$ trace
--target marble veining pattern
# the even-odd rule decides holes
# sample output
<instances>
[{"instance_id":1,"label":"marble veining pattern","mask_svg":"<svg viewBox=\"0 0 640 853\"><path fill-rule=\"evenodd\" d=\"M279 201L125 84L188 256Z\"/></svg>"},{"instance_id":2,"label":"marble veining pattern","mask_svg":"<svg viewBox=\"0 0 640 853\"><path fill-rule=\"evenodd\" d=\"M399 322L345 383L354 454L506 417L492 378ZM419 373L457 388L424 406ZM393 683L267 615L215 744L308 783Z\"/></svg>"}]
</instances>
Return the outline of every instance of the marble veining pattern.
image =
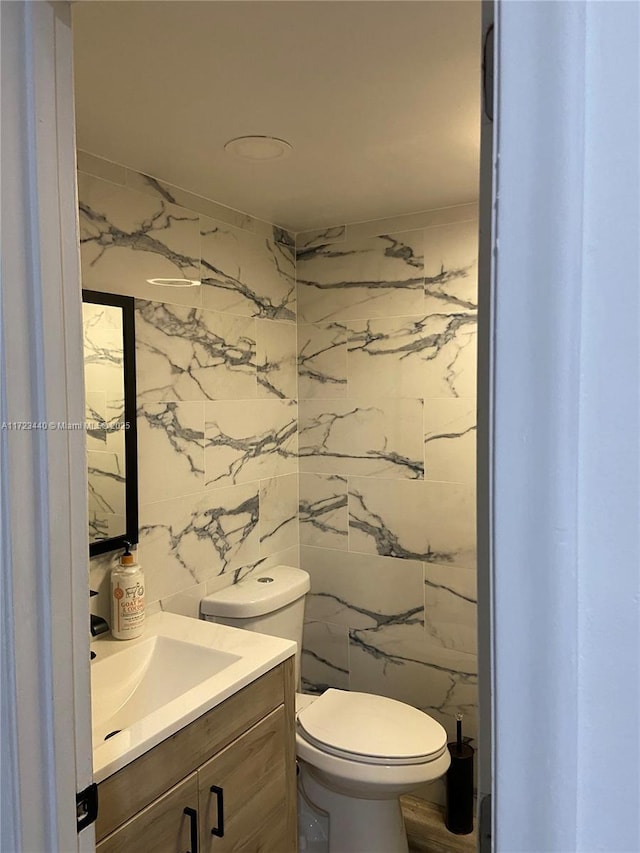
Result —
<instances>
[{"instance_id":1,"label":"marble veining pattern","mask_svg":"<svg viewBox=\"0 0 640 853\"><path fill-rule=\"evenodd\" d=\"M476 423L476 398L438 398L425 400L424 422L425 428L425 476L428 480L475 483Z\"/></svg>"},{"instance_id":2,"label":"marble veining pattern","mask_svg":"<svg viewBox=\"0 0 640 853\"><path fill-rule=\"evenodd\" d=\"M141 505L140 533L142 550L147 564L147 585L150 601L163 598L184 588L238 568L259 558L259 485L251 483L210 492L202 492L191 496Z\"/></svg>"},{"instance_id":3,"label":"marble veining pattern","mask_svg":"<svg viewBox=\"0 0 640 853\"><path fill-rule=\"evenodd\" d=\"M300 471L306 472L385 476L419 479L424 478L424 455L422 443L422 400L401 399L392 401L384 400L309 400L300 402Z\"/></svg>"},{"instance_id":4,"label":"marble veining pattern","mask_svg":"<svg viewBox=\"0 0 640 853\"><path fill-rule=\"evenodd\" d=\"M307 621L304 627L303 644L303 653L301 663L302 684L305 692L314 693L321 693L328 688L349 689L349 636L347 627L316 621Z\"/></svg>"},{"instance_id":5,"label":"marble veining pattern","mask_svg":"<svg viewBox=\"0 0 640 853\"><path fill-rule=\"evenodd\" d=\"M297 397L296 349L297 342L296 327L292 324L257 319L257 369L258 397L276 397L282 399L293 399Z\"/></svg>"},{"instance_id":6,"label":"marble veining pattern","mask_svg":"<svg viewBox=\"0 0 640 853\"><path fill-rule=\"evenodd\" d=\"M464 710L467 730L474 737L476 696L474 483L477 223L461 221L434 227L434 213L385 223L385 233L376 232L376 223L356 223L297 236L297 294L293 239L287 232L144 175L124 169L124 186L81 175L82 258L84 286L136 295L141 483L141 551L150 602L196 615L199 597L264 566L298 562L312 574L303 655L303 685L317 693L331 686L393 695L433 714L453 732L456 711ZM116 404L98 391L87 398L88 411L106 425L120 416ZM145 281L155 276L203 280L202 287L159 291ZM112 451L110 431L98 428L90 437L92 451ZM95 502L91 520L96 530L105 530L105 518ZM296 401L300 400L299 462Z\"/></svg>"},{"instance_id":7,"label":"marble veining pattern","mask_svg":"<svg viewBox=\"0 0 640 853\"><path fill-rule=\"evenodd\" d=\"M308 473L300 473L299 478L300 501L299 506L300 528L300 544L345 550L348 546L348 481L346 477Z\"/></svg>"},{"instance_id":8,"label":"marble veining pattern","mask_svg":"<svg viewBox=\"0 0 640 853\"><path fill-rule=\"evenodd\" d=\"M151 606L155 609L175 613L193 618L200 618L200 603L202 598L234 583L256 570L266 570L277 565L298 566L298 546L268 555L241 567L222 574L217 575L210 579L184 588L159 600ZM91 560L92 588L95 588L93 577L98 581L100 566L94 564L97 560Z\"/></svg>"},{"instance_id":9,"label":"marble veining pattern","mask_svg":"<svg viewBox=\"0 0 640 853\"><path fill-rule=\"evenodd\" d=\"M293 249L285 244L240 230L216 221L201 218L200 228L203 305L216 310L269 319L295 321L296 317L295 266Z\"/></svg>"},{"instance_id":10,"label":"marble veining pattern","mask_svg":"<svg viewBox=\"0 0 640 853\"><path fill-rule=\"evenodd\" d=\"M299 567L299 547L296 545L279 552L274 552L269 555L263 556L232 571L229 576L232 584L237 583L248 575L257 570L264 571L279 565L285 565L295 567ZM229 584L226 578L221 576L212 580L207 583L207 594L215 591Z\"/></svg>"},{"instance_id":11,"label":"marble veining pattern","mask_svg":"<svg viewBox=\"0 0 640 853\"><path fill-rule=\"evenodd\" d=\"M435 313L445 311L458 312L462 311L477 312L477 282L478 226L476 220L427 229L425 233L425 313Z\"/></svg>"},{"instance_id":12,"label":"marble veining pattern","mask_svg":"<svg viewBox=\"0 0 640 853\"><path fill-rule=\"evenodd\" d=\"M200 402L160 402L142 404L138 410L139 478L139 490L140 500L145 503L197 492L204 488L204 404Z\"/></svg>"},{"instance_id":13,"label":"marble veining pattern","mask_svg":"<svg viewBox=\"0 0 640 853\"><path fill-rule=\"evenodd\" d=\"M82 303L85 394L85 414L87 425L87 460L89 524L89 542L123 534L124 530L125 486L124 424L123 348L122 311L117 307L92 303Z\"/></svg>"},{"instance_id":14,"label":"marble veining pattern","mask_svg":"<svg viewBox=\"0 0 640 853\"><path fill-rule=\"evenodd\" d=\"M170 203L189 209L202 215L250 232L271 238L276 242L280 242L290 246L294 245L293 236L286 230L202 196L186 191L181 188L135 170L126 169L120 181L128 187L165 200Z\"/></svg>"},{"instance_id":15,"label":"marble veining pattern","mask_svg":"<svg viewBox=\"0 0 640 853\"><path fill-rule=\"evenodd\" d=\"M108 451L88 451L87 456L88 463L89 509L116 515L123 515L125 506L125 479L124 460L122 455Z\"/></svg>"},{"instance_id":16,"label":"marble veining pattern","mask_svg":"<svg viewBox=\"0 0 640 853\"><path fill-rule=\"evenodd\" d=\"M263 400L259 406L250 401L208 402L205 408L205 455L206 487L212 488L297 472L297 403L290 400Z\"/></svg>"},{"instance_id":17,"label":"marble veining pattern","mask_svg":"<svg viewBox=\"0 0 640 853\"><path fill-rule=\"evenodd\" d=\"M88 524L89 534L89 543L105 539L109 536L109 520L107 514L102 514L96 510L89 510L89 520Z\"/></svg>"},{"instance_id":18,"label":"marble veining pattern","mask_svg":"<svg viewBox=\"0 0 640 853\"><path fill-rule=\"evenodd\" d=\"M300 399L306 399L317 397L344 397L347 393L347 329L343 324L333 323L327 326L313 325L298 325L298 366Z\"/></svg>"},{"instance_id":19,"label":"marble veining pattern","mask_svg":"<svg viewBox=\"0 0 640 853\"><path fill-rule=\"evenodd\" d=\"M146 296L155 289L146 281L152 277L200 280L199 234L199 219L197 214L169 203L160 197L155 199L132 190L84 175L79 175L79 215L83 286L90 289L124 293L135 296ZM173 295L188 299L199 298L199 294L187 293L197 288L173 288ZM175 290L183 291L179 296Z\"/></svg>"},{"instance_id":20,"label":"marble veining pattern","mask_svg":"<svg viewBox=\"0 0 640 853\"><path fill-rule=\"evenodd\" d=\"M260 553L265 556L298 545L298 486L296 473L263 480L260 483Z\"/></svg>"},{"instance_id":21,"label":"marble veining pattern","mask_svg":"<svg viewBox=\"0 0 640 853\"><path fill-rule=\"evenodd\" d=\"M201 309L140 300L136 300L136 336L138 395L141 400L200 400L229 399L237 397L255 397L257 392L256 351L256 335L255 322L249 318L235 317Z\"/></svg>"},{"instance_id":22,"label":"marble veining pattern","mask_svg":"<svg viewBox=\"0 0 640 853\"><path fill-rule=\"evenodd\" d=\"M274 242L283 244L294 250L295 248L295 239L292 233L278 226L273 226L273 234L272 238Z\"/></svg>"},{"instance_id":23,"label":"marble veining pattern","mask_svg":"<svg viewBox=\"0 0 640 853\"><path fill-rule=\"evenodd\" d=\"M372 541L375 552L381 555L406 559L424 560L430 562L449 562L453 559L450 553L434 551L428 541L422 551L413 550L403 545L397 533L391 530L381 515L371 510L362 494L353 487L349 494L349 523L352 530L357 531Z\"/></svg>"},{"instance_id":24,"label":"marble veining pattern","mask_svg":"<svg viewBox=\"0 0 640 853\"><path fill-rule=\"evenodd\" d=\"M434 564L424 564L425 588L425 626L429 643L471 655L477 654L477 607L476 572L466 569Z\"/></svg>"},{"instance_id":25,"label":"marble veining pattern","mask_svg":"<svg viewBox=\"0 0 640 853\"><path fill-rule=\"evenodd\" d=\"M474 741L477 736L476 710L477 700L477 665L475 656L440 648L425 641L423 629L416 625L394 625L378 629L350 629L350 689L383 694L414 705L440 721L445 727L450 739L455 735L455 716L459 711L465 715L465 733Z\"/></svg>"},{"instance_id":26,"label":"marble veining pattern","mask_svg":"<svg viewBox=\"0 0 640 853\"><path fill-rule=\"evenodd\" d=\"M298 251L297 262L299 313L303 322L313 323L356 318L386 316L390 313L415 314L421 311L424 298L424 266L421 232L410 232L406 234L387 235L360 241L316 246Z\"/></svg>"},{"instance_id":27,"label":"marble veining pattern","mask_svg":"<svg viewBox=\"0 0 640 853\"><path fill-rule=\"evenodd\" d=\"M298 235L299 314L298 357L300 408L300 521L301 565L312 574L312 591L307 608L302 675L305 689L320 692L330 686L380 693L411 703L442 721L451 736L455 731L455 713L464 711L466 733L475 738L477 703L475 553L475 405L477 313L477 222L462 222L369 238L376 223ZM422 414L420 447L414 436Z\"/></svg>"},{"instance_id":28,"label":"marble veining pattern","mask_svg":"<svg viewBox=\"0 0 640 853\"><path fill-rule=\"evenodd\" d=\"M477 319L474 313L438 314L426 316L363 321L350 324L348 342L348 373L350 394L360 394L370 384L371 376L375 373L377 393L390 396L461 396L462 376L475 368L475 362L468 363L464 356L467 350L475 341Z\"/></svg>"},{"instance_id":29,"label":"marble veining pattern","mask_svg":"<svg viewBox=\"0 0 640 853\"><path fill-rule=\"evenodd\" d=\"M347 229L346 225L338 225L321 229L316 229L296 234L295 246L298 252L307 249L332 243L344 241L346 236Z\"/></svg>"},{"instance_id":30,"label":"marble veining pattern","mask_svg":"<svg viewBox=\"0 0 640 853\"><path fill-rule=\"evenodd\" d=\"M84 227L80 241L82 247L94 250L87 253L91 256L88 262L90 266L96 266L108 252L121 248L159 255L174 265L179 273L185 278L197 271L197 261L193 258L172 249L156 235L170 230L175 223L188 221L197 221L193 217L183 216L170 212L165 204L160 203L151 215L147 218L134 230L126 230L119 228L109 221L106 215L94 209L88 204L80 202L80 211Z\"/></svg>"},{"instance_id":31,"label":"marble veining pattern","mask_svg":"<svg viewBox=\"0 0 640 853\"><path fill-rule=\"evenodd\" d=\"M306 619L345 625L350 628L369 628L409 621L424 624L424 582L422 564L417 561L404 560L315 547L301 546L301 567L310 573L312 589L307 602Z\"/></svg>"},{"instance_id":32,"label":"marble veining pattern","mask_svg":"<svg viewBox=\"0 0 640 853\"><path fill-rule=\"evenodd\" d=\"M475 568L475 489L471 486L427 481L415 482L350 477L349 482L349 508L350 546L352 550L421 561Z\"/></svg>"}]
</instances>

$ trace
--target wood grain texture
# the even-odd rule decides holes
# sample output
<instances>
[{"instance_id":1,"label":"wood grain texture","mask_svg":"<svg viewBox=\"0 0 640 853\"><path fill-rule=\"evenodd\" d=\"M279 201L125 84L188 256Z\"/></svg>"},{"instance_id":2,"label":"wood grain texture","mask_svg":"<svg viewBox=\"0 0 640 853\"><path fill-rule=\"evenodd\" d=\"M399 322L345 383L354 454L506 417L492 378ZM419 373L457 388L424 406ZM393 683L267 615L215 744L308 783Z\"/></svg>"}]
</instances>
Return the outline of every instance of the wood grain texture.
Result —
<instances>
[{"instance_id":1,"label":"wood grain texture","mask_svg":"<svg viewBox=\"0 0 640 853\"><path fill-rule=\"evenodd\" d=\"M476 830L467 835L457 835L449 832L445 825L443 807L411 795L401 796L401 805L407 833L410 853L472 853L477 850L477 834Z\"/></svg>"},{"instance_id":2,"label":"wood grain texture","mask_svg":"<svg viewBox=\"0 0 640 853\"><path fill-rule=\"evenodd\" d=\"M285 709L281 706L208 762L198 772L201 831L201 853L295 853L297 846L291 844L288 803L286 742L288 733ZM224 836L219 837L212 835L211 828L219 828L221 819L216 794L209 791L212 784L223 790Z\"/></svg>"},{"instance_id":3,"label":"wood grain texture","mask_svg":"<svg viewBox=\"0 0 640 853\"><path fill-rule=\"evenodd\" d=\"M96 848L96 853L142 853L146 851L157 853L183 853L191 850L190 837L190 818L184 814L184 808L189 807L197 811L198 803L198 794L197 773L192 774L99 843Z\"/></svg>"},{"instance_id":4,"label":"wood grain texture","mask_svg":"<svg viewBox=\"0 0 640 853\"><path fill-rule=\"evenodd\" d=\"M286 819L287 823L286 850L296 851L298 843L297 810L296 744L295 737L296 722L295 709L295 697L297 686L296 680L295 659L290 657L283 665L284 682L285 738L285 754L287 797L286 804L287 814Z\"/></svg>"},{"instance_id":5,"label":"wood grain texture","mask_svg":"<svg viewBox=\"0 0 640 853\"><path fill-rule=\"evenodd\" d=\"M282 703L285 698L285 664L281 664L230 698L99 784L99 808L96 826L96 837L99 841L163 794Z\"/></svg>"}]
</instances>

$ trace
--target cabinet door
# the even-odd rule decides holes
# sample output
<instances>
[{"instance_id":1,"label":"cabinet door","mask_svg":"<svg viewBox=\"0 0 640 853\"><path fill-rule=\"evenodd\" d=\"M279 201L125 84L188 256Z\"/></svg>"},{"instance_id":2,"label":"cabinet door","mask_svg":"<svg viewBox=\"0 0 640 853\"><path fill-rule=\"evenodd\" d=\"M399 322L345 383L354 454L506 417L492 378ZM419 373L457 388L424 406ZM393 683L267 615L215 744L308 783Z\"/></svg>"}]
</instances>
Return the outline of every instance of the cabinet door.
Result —
<instances>
[{"instance_id":1,"label":"cabinet door","mask_svg":"<svg viewBox=\"0 0 640 853\"><path fill-rule=\"evenodd\" d=\"M285 712L282 706L275 710L204 765L198 771L201 853L294 853L297 849L295 766L288 741L292 736L285 723Z\"/></svg>"},{"instance_id":2,"label":"cabinet door","mask_svg":"<svg viewBox=\"0 0 640 853\"><path fill-rule=\"evenodd\" d=\"M197 773L193 773L105 838L96 847L96 853L186 853L198 853L197 835L198 829L198 792ZM184 811L190 808L191 814Z\"/></svg>"}]
</instances>

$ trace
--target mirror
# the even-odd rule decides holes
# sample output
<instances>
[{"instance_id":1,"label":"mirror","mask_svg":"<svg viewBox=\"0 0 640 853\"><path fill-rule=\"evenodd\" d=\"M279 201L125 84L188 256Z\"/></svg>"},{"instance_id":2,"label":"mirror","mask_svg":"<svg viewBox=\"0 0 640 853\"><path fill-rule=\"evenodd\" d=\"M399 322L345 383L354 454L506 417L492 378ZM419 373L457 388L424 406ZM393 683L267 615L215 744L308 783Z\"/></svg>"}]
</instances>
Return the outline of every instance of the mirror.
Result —
<instances>
[{"instance_id":1,"label":"mirror","mask_svg":"<svg viewBox=\"0 0 640 853\"><path fill-rule=\"evenodd\" d=\"M83 290L83 325L86 423L87 427L87 448L90 557L123 547L125 541L135 544L138 540L138 514L135 359L134 300L129 297Z\"/></svg>"}]
</instances>

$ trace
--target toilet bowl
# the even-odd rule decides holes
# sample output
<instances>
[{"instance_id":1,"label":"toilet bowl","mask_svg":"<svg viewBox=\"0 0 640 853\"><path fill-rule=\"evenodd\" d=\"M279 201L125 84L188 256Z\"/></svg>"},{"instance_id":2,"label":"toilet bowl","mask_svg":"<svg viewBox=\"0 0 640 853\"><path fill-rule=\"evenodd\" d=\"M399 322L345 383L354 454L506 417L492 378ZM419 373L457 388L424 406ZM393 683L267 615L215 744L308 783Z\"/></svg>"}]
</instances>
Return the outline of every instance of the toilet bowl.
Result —
<instances>
[{"instance_id":1,"label":"toilet bowl","mask_svg":"<svg viewBox=\"0 0 640 853\"><path fill-rule=\"evenodd\" d=\"M382 696L330 688L320 695L296 694L296 750L300 772L299 785L306 800L321 812L328 813L329 831L328 853L408 853L407 840L399 800L401 795L445 774L450 763L446 732L440 724L426 714L404 703ZM296 668L299 685L299 664L305 596L310 586L308 573L291 567L281 566L248 576L238 583L201 600L201 617L212 621L295 640L298 645Z\"/></svg>"},{"instance_id":2,"label":"toilet bowl","mask_svg":"<svg viewBox=\"0 0 640 853\"><path fill-rule=\"evenodd\" d=\"M296 698L296 749L301 771L300 783L309 801L329 815L329 853L405 853L408 849L399 800L401 795L443 775L450 765L446 733L442 726L427 715L401 702L374 695L330 689L318 697L298 694Z\"/></svg>"}]
</instances>

